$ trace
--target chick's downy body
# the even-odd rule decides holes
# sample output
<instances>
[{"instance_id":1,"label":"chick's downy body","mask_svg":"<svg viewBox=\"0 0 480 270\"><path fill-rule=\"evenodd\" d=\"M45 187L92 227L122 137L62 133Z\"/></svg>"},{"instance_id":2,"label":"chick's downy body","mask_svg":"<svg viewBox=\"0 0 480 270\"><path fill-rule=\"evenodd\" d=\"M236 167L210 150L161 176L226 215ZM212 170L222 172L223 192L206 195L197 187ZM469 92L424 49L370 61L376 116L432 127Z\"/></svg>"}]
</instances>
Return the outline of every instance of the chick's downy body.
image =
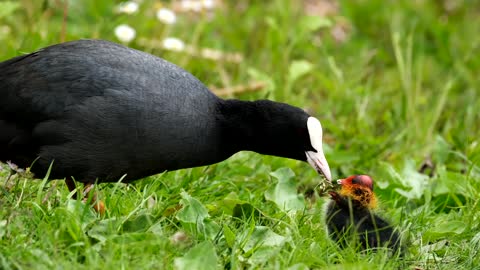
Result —
<instances>
[{"instance_id":1,"label":"chick's downy body","mask_svg":"<svg viewBox=\"0 0 480 270\"><path fill-rule=\"evenodd\" d=\"M330 192L331 200L327 205L326 218L327 228L329 236L343 247L351 243L356 244L362 249L368 249L386 247L395 251L399 250L400 246L400 237L392 225L382 218L375 214L373 210L376 206L376 198L373 192L373 181L368 175L355 175L338 181L342 189L338 192L334 191Z\"/></svg>"}]
</instances>

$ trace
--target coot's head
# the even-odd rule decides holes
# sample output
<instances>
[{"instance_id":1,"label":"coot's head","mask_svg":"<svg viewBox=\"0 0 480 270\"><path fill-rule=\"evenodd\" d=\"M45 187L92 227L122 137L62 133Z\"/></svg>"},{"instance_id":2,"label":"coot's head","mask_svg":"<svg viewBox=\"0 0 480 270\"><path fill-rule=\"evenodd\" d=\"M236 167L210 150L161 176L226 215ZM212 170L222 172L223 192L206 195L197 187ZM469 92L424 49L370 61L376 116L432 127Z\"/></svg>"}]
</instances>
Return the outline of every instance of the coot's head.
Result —
<instances>
[{"instance_id":1,"label":"coot's head","mask_svg":"<svg viewBox=\"0 0 480 270\"><path fill-rule=\"evenodd\" d=\"M318 173L324 175L327 180L331 182L331 172L323 150L323 130L320 121L316 118L311 116L302 109L285 104L267 101L257 101L257 105L262 108L260 124L264 128L259 128L261 132L258 137L262 138L257 146L257 152L296 159L308 162Z\"/></svg>"},{"instance_id":2,"label":"coot's head","mask_svg":"<svg viewBox=\"0 0 480 270\"><path fill-rule=\"evenodd\" d=\"M308 162L317 172L325 176L328 181L331 181L331 174L329 166L324 154L322 144L323 130L319 120L311 116L302 109L283 103L276 102L268 100L259 100L252 102L236 100L226 100L221 103L220 110L218 115L222 120L225 133L223 138L227 138L228 143L223 143L231 148L231 152L236 152L242 150L248 150L257 152L263 154L289 158Z\"/></svg>"}]
</instances>

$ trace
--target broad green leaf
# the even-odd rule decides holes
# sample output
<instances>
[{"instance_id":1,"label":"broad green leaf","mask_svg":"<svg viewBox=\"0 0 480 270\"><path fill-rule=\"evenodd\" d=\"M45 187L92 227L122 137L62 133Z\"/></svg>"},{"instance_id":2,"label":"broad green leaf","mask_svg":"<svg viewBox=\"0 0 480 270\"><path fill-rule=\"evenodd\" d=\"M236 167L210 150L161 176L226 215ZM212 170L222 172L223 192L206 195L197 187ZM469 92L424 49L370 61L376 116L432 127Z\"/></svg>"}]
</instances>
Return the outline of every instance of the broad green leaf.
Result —
<instances>
[{"instance_id":1,"label":"broad green leaf","mask_svg":"<svg viewBox=\"0 0 480 270\"><path fill-rule=\"evenodd\" d=\"M213 221L209 219L209 215L207 210L205 206L199 201L188 194L184 191L180 192L182 198L181 203L184 207L180 210L179 210L176 216L182 223L183 229L191 233L197 234L200 238L207 239L213 239L218 233L220 229L219 225Z\"/></svg>"},{"instance_id":2,"label":"broad green leaf","mask_svg":"<svg viewBox=\"0 0 480 270\"><path fill-rule=\"evenodd\" d=\"M423 237L424 241L435 241L442 238L453 235L457 235L461 234L465 231L466 227L465 222L456 220L450 215L443 214L445 215L440 215L435 219L434 226L428 230L424 232Z\"/></svg>"},{"instance_id":3,"label":"broad green leaf","mask_svg":"<svg viewBox=\"0 0 480 270\"><path fill-rule=\"evenodd\" d=\"M280 247L260 247L254 251L248 259L248 262L253 265L266 263L265 262L268 260L273 257L280 252Z\"/></svg>"},{"instance_id":4,"label":"broad green leaf","mask_svg":"<svg viewBox=\"0 0 480 270\"><path fill-rule=\"evenodd\" d=\"M465 223L461 221L453 220L449 220L451 221L443 222L438 224L431 230L433 233L444 234L460 234L464 232L465 228Z\"/></svg>"},{"instance_id":5,"label":"broad green leaf","mask_svg":"<svg viewBox=\"0 0 480 270\"><path fill-rule=\"evenodd\" d=\"M163 227L161 222L158 222L154 224L147 230L153 234L159 236L163 236L165 234L163 228Z\"/></svg>"},{"instance_id":6,"label":"broad green leaf","mask_svg":"<svg viewBox=\"0 0 480 270\"><path fill-rule=\"evenodd\" d=\"M67 202L66 210L71 213L72 213L73 216L79 217L79 222L80 220L82 229L86 229L86 227L90 225L93 221L97 219L96 215L94 212L93 208L89 205L88 205L81 201L70 199Z\"/></svg>"},{"instance_id":7,"label":"broad green leaf","mask_svg":"<svg viewBox=\"0 0 480 270\"><path fill-rule=\"evenodd\" d=\"M289 168L285 167L281 168L280 168L275 171L270 173L270 175L282 182L287 181L295 177L295 173Z\"/></svg>"},{"instance_id":8,"label":"broad green leaf","mask_svg":"<svg viewBox=\"0 0 480 270\"><path fill-rule=\"evenodd\" d=\"M242 238L247 237L247 240L245 244L242 248L245 252L244 256L248 258L248 262L253 265L257 264L261 264L265 262L270 258L274 256L279 253L286 241L286 237L279 235L272 231L269 227L263 226L255 226L252 231L249 229L244 233Z\"/></svg>"},{"instance_id":9,"label":"broad green leaf","mask_svg":"<svg viewBox=\"0 0 480 270\"><path fill-rule=\"evenodd\" d=\"M98 240L99 241L103 243L107 240L108 236L112 234L112 232L116 232L118 227L121 222L120 220L115 217L113 218L101 220L95 223L88 231L88 236Z\"/></svg>"},{"instance_id":10,"label":"broad green leaf","mask_svg":"<svg viewBox=\"0 0 480 270\"><path fill-rule=\"evenodd\" d=\"M472 192L469 191L469 184L467 180L465 175L459 173L448 171L444 165L439 165L436 170L437 174L436 180L433 184L432 193L433 196L436 196L444 194L460 194L467 197L473 197Z\"/></svg>"},{"instance_id":11,"label":"broad green leaf","mask_svg":"<svg viewBox=\"0 0 480 270\"><path fill-rule=\"evenodd\" d=\"M201 270L217 269L217 257L215 249L212 243L208 241L206 241L197 245L191 249L182 257L174 259L174 263L175 269L184 270L203 269Z\"/></svg>"},{"instance_id":12,"label":"broad green leaf","mask_svg":"<svg viewBox=\"0 0 480 270\"><path fill-rule=\"evenodd\" d=\"M265 192L265 198L270 201L274 202L279 208L288 212L294 210L300 210L304 209L305 205L304 201L303 196L297 193L296 182L294 178L295 174L293 172L290 168L281 168L276 171L269 174L278 180L277 184L273 186Z\"/></svg>"},{"instance_id":13,"label":"broad green leaf","mask_svg":"<svg viewBox=\"0 0 480 270\"><path fill-rule=\"evenodd\" d=\"M404 166L401 172L399 172L391 165L387 163L382 163L382 168L388 179L391 179L391 183L384 183L380 178L377 182L377 184L381 189L391 184L397 186L394 190L398 193L405 197L409 199L418 199L422 197L428 187L428 176L418 172L413 160L407 160L404 162Z\"/></svg>"},{"instance_id":14,"label":"broad green leaf","mask_svg":"<svg viewBox=\"0 0 480 270\"><path fill-rule=\"evenodd\" d=\"M130 218L124 222L122 228L124 232L144 232L148 230L151 226L152 225L154 220L155 220L151 214L138 214L140 215L136 216Z\"/></svg>"},{"instance_id":15,"label":"broad green leaf","mask_svg":"<svg viewBox=\"0 0 480 270\"><path fill-rule=\"evenodd\" d=\"M284 245L286 238L272 231L269 227L263 226L255 226L254 230L247 242L242 249L247 253L253 250L253 249L257 249L261 247L266 247L270 248L277 247L281 247Z\"/></svg>"},{"instance_id":16,"label":"broad green leaf","mask_svg":"<svg viewBox=\"0 0 480 270\"><path fill-rule=\"evenodd\" d=\"M197 231L202 237L203 235L202 239L208 239L212 240L216 237L219 232L221 228L217 223L208 218L207 218L202 222L196 223L197 227Z\"/></svg>"},{"instance_id":17,"label":"broad green leaf","mask_svg":"<svg viewBox=\"0 0 480 270\"><path fill-rule=\"evenodd\" d=\"M289 84L293 84L296 80L310 72L313 68L313 64L305 60L297 60L292 62L289 68L288 81Z\"/></svg>"},{"instance_id":18,"label":"broad green leaf","mask_svg":"<svg viewBox=\"0 0 480 270\"><path fill-rule=\"evenodd\" d=\"M211 212L213 216L216 216L212 212L217 212L218 215L223 214L232 215L233 211L237 204L242 204L248 202L239 199L237 194L235 192L231 192L224 198L214 203L214 209L210 210L210 214Z\"/></svg>"},{"instance_id":19,"label":"broad green leaf","mask_svg":"<svg viewBox=\"0 0 480 270\"><path fill-rule=\"evenodd\" d=\"M402 171L402 177L398 180L400 180L403 186L408 188L411 190L396 190L401 194L408 198L413 198L417 199L422 197L424 191L427 187L428 176L425 175L418 172L413 160L406 160L404 167Z\"/></svg>"},{"instance_id":20,"label":"broad green leaf","mask_svg":"<svg viewBox=\"0 0 480 270\"><path fill-rule=\"evenodd\" d=\"M179 210L176 216L180 221L188 223L195 223L203 221L205 218L209 217L208 211L202 203L196 199L192 197L183 190L181 193L182 200L181 201L182 206L183 206L181 210Z\"/></svg>"}]
</instances>

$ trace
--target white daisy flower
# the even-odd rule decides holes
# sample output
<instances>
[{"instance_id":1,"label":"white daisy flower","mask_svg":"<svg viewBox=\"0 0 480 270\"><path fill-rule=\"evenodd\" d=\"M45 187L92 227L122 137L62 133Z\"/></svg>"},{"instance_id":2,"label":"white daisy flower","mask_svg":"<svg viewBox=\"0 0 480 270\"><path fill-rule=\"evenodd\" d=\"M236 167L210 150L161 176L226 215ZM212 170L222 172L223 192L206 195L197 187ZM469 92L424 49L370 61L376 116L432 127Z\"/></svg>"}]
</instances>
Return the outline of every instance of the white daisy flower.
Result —
<instances>
[{"instance_id":1,"label":"white daisy flower","mask_svg":"<svg viewBox=\"0 0 480 270\"><path fill-rule=\"evenodd\" d=\"M181 40L177 38L169 37L167 38L165 38L162 43L164 49L170 50L173 51L183 51L185 48L185 43Z\"/></svg>"},{"instance_id":2,"label":"white daisy flower","mask_svg":"<svg viewBox=\"0 0 480 270\"><path fill-rule=\"evenodd\" d=\"M208 10L213 9L215 5L215 1L213 0L203 0L202 3L204 8Z\"/></svg>"},{"instance_id":3,"label":"white daisy flower","mask_svg":"<svg viewBox=\"0 0 480 270\"><path fill-rule=\"evenodd\" d=\"M128 43L132 41L135 37L136 36L136 32L135 29L134 29L128 25L124 24L121 24L116 27L114 31L115 35L121 42Z\"/></svg>"},{"instance_id":4,"label":"white daisy flower","mask_svg":"<svg viewBox=\"0 0 480 270\"><path fill-rule=\"evenodd\" d=\"M186 243L188 240L188 236L185 232L179 231L178 230L175 234L170 237L170 239L171 243L175 244L179 244Z\"/></svg>"},{"instance_id":5,"label":"white daisy flower","mask_svg":"<svg viewBox=\"0 0 480 270\"><path fill-rule=\"evenodd\" d=\"M182 8L187 11L200 12L202 9L202 2L197 0L183 0L182 3Z\"/></svg>"},{"instance_id":6,"label":"white daisy flower","mask_svg":"<svg viewBox=\"0 0 480 270\"><path fill-rule=\"evenodd\" d=\"M11 32L11 30L9 26L7 25L0 25L0 36L6 36L10 34Z\"/></svg>"},{"instance_id":7,"label":"white daisy flower","mask_svg":"<svg viewBox=\"0 0 480 270\"><path fill-rule=\"evenodd\" d=\"M201 56L207 59L218 60L222 58L222 52L218 50L207 48L205 48L201 50Z\"/></svg>"},{"instance_id":8,"label":"white daisy flower","mask_svg":"<svg viewBox=\"0 0 480 270\"><path fill-rule=\"evenodd\" d=\"M127 1L120 4L119 5L117 8L117 10L119 13L132 14L137 12L139 8L139 4L136 2L131 1Z\"/></svg>"},{"instance_id":9,"label":"white daisy flower","mask_svg":"<svg viewBox=\"0 0 480 270\"><path fill-rule=\"evenodd\" d=\"M174 24L176 21L176 17L175 13L171 10L166 8L162 8L158 10L156 14L158 21L159 19L162 23L169 24Z\"/></svg>"}]
</instances>

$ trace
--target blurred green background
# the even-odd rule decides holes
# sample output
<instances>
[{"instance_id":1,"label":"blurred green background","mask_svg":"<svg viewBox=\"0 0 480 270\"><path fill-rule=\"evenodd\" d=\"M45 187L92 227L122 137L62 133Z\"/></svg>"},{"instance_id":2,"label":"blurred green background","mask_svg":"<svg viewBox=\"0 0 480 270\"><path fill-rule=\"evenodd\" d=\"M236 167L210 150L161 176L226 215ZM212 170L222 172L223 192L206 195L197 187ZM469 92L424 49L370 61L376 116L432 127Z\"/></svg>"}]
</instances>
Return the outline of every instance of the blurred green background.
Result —
<instances>
[{"instance_id":1,"label":"blurred green background","mask_svg":"<svg viewBox=\"0 0 480 270\"><path fill-rule=\"evenodd\" d=\"M0 2L0 59L4 60L60 42L85 38L106 39L157 55L186 69L223 97L250 100L266 98L302 107L320 119L323 125L326 154L335 179L358 173L373 175L381 205L379 212L399 228L407 250L405 258L390 257L386 252L360 254L353 249L342 250L328 240L322 218L324 199L304 201L302 193L320 179L305 163L243 152L220 164L153 176L129 186L114 184L102 185L99 191L108 208L106 216L99 216L70 195L62 182L30 180L18 173L8 181L8 165L2 164L0 175L0 269L109 269L113 268L164 269L317 269L478 269L480 244L479 221L480 169L479 165L480 93L478 75L480 67L480 2L464 0L368 1L305 0L237 1L170 1L21 0ZM279 204L283 199L301 206L286 209ZM251 218L238 215L242 210L253 213Z\"/></svg>"}]
</instances>

